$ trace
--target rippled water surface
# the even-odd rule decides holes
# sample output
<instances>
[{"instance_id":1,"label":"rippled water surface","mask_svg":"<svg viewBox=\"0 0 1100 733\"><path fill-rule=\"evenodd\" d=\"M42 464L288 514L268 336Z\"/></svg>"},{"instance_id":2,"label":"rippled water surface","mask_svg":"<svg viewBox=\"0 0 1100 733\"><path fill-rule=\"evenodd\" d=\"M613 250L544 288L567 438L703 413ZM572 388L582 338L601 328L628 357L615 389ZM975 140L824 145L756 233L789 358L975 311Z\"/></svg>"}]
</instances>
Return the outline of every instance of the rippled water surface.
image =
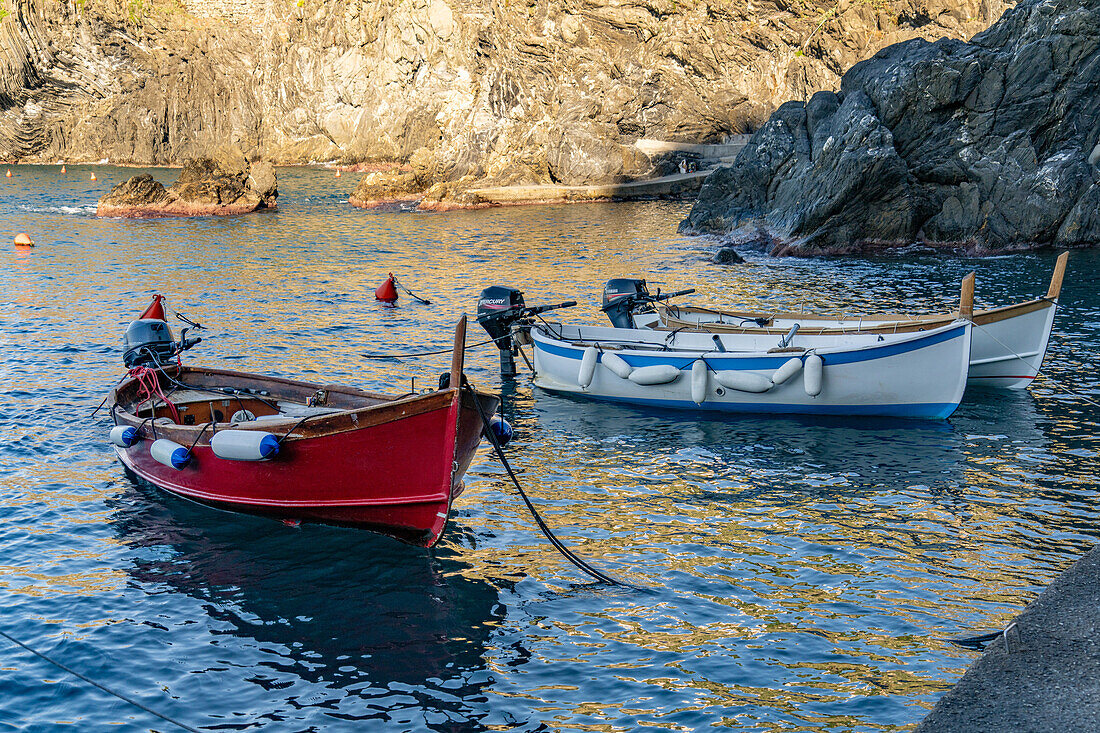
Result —
<instances>
[{"instance_id":1,"label":"rippled water surface","mask_svg":"<svg viewBox=\"0 0 1100 733\"><path fill-rule=\"evenodd\" d=\"M503 387L517 436L507 450L522 480L559 534L593 562L649 589L643 592L594 586L547 546L483 446L441 545L429 552L361 531L282 523L206 509L126 479L107 442L108 418L87 416L121 374L121 331L156 291L211 329L191 361L214 366L330 380L397 391L434 382L449 357L368 361L362 354L444 349L457 319L486 284L517 285L532 303L579 299L568 319L599 319L598 293L607 278L636 273L666 288L697 287L707 303L864 310L948 310L964 273L978 270L978 305L1010 303L1045 292L1054 254L975 260L916 255L879 260L774 260L750 253L744 266L710 265L711 242L674 233L687 205L664 202L496 209L454 214L354 210L345 202L358 177L308 169L281 169L279 211L217 220L99 220L92 215L96 198L134 170L70 168L23 166L0 184L1 241L26 230L39 242L32 251L0 244L0 569L0 630L190 726L212 730L340 730L371 720L389 730L619 731L646 728L889 732L913 726L975 656L941 639L1001 626L1095 540L1096 411L1080 395L1098 396L1094 253L1074 253L1045 369L1051 377L1020 393L971 392L949 422L693 416L587 403L537 392L525 376ZM171 730L173 726L101 692L0 638L0 729ZM380 308L372 292L390 270L433 304ZM472 349L466 371L482 386L500 387L495 348Z\"/></svg>"}]
</instances>

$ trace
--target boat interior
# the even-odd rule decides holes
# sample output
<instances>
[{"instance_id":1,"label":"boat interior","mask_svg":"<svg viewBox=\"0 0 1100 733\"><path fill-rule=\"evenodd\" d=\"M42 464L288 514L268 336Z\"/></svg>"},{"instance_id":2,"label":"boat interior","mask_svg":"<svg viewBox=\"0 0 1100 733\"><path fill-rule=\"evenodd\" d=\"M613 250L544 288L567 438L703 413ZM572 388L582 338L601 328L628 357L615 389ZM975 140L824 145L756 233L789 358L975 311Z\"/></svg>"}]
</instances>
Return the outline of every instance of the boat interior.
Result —
<instances>
[{"instance_id":1,"label":"boat interior","mask_svg":"<svg viewBox=\"0 0 1100 733\"><path fill-rule=\"evenodd\" d=\"M257 421L291 421L389 403L402 397L372 393L345 386L322 385L263 377L229 374L215 370L199 370L185 367L176 374L171 370L148 372L157 377L161 392L172 404L167 404L159 395L149 401L148 390L142 390L140 382L135 382L118 397L120 406L140 418L176 423L184 425L201 425L207 423L239 423Z\"/></svg>"}]
</instances>

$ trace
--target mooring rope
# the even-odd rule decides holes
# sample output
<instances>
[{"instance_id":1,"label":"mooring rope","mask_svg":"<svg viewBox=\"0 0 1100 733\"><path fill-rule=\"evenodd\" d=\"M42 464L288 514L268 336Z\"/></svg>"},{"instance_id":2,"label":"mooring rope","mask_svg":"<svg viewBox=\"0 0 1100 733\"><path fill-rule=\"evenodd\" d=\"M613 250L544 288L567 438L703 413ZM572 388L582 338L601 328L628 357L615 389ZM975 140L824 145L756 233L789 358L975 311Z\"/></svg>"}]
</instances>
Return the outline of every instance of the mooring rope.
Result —
<instances>
[{"instance_id":1,"label":"mooring rope","mask_svg":"<svg viewBox=\"0 0 1100 733\"><path fill-rule=\"evenodd\" d=\"M410 296L421 303L426 305L430 305L431 301L415 294L410 290L394 276L391 273L394 283Z\"/></svg>"},{"instance_id":2,"label":"mooring rope","mask_svg":"<svg viewBox=\"0 0 1100 733\"><path fill-rule=\"evenodd\" d=\"M1041 376L1055 386L1068 392L1085 402L1095 407L1100 407L1100 404L1084 394L1053 377L1040 366L1036 371L1036 377ZM1026 360L982 326L975 324L975 327L982 328L987 336L998 343L1003 348L1023 363L1027 364Z\"/></svg>"},{"instance_id":3,"label":"mooring rope","mask_svg":"<svg viewBox=\"0 0 1100 733\"><path fill-rule=\"evenodd\" d=\"M463 375L462 382L463 389L468 391L481 418L485 434L489 439L496 453L512 482L540 530L557 550L576 567L592 577L604 583L638 589L642 589L640 587L615 578L594 567L573 552L560 540L554 535L537 510L522 487L510 465L495 434L490 427L489 421L475 391Z\"/></svg>"},{"instance_id":4,"label":"mooring rope","mask_svg":"<svg viewBox=\"0 0 1100 733\"><path fill-rule=\"evenodd\" d=\"M199 730L154 710L140 702L102 684L20 641L4 631L0 630L0 635L18 646L91 685L152 715L192 733L202 733Z\"/></svg>"}]
</instances>

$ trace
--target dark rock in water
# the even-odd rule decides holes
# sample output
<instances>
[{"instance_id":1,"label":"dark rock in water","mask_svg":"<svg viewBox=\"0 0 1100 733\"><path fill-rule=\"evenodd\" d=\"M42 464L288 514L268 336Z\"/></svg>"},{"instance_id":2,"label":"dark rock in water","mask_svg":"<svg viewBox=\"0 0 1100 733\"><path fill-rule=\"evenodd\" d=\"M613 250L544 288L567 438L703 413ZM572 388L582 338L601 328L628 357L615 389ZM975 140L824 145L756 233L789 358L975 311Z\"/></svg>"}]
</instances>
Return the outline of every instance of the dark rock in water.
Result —
<instances>
[{"instance_id":1,"label":"dark rock in water","mask_svg":"<svg viewBox=\"0 0 1100 733\"><path fill-rule=\"evenodd\" d=\"M917 243L963 247L980 253L1046 246L1091 246L1100 243L1100 36L1100 4L1084 0L1027 0L970 42L910 40L887 48L843 75L840 93L819 92L806 103L792 102L781 106L755 135L731 166L717 170L707 180L681 232L727 232L745 227L762 228L779 239L774 254L839 254Z\"/></svg>"},{"instance_id":2,"label":"dark rock in water","mask_svg":"<svg viewBox=\"0 0 1100 733\"><path fill-rule=\"evenodd\" d=\"M722 247L715 255L712 261L717 264L740 264L744 262L743 258L733 247Z\"/></svg>"},{"instance_id":3,"label":"dark rock in water","mask_svg":"<svg viewBox=\"0 0 1100 733\"><path fill-rule=\"evenodd\" d=\"M151 175L144 174L130 178L126 181L115 186L100 202L99 206L103 207L105 203L112 208L130 208L158 206L168 201L168 195L164 186L153 179Z\"/></svg>"},{"instance_id":4,"label":"dark rock in water","mask_svg":"<svg viewBox=\"0 0 1100 733\"><path fill-rule=\"evenodd\" d=\"M222 147L212 157L188 160L175 183L167 189L147 174L134 177L116 186L97 203L97 215L134 217L153 216L195 216L239 214L276 206L278 191L275 171L271 163L259 162L250 165L238 149L231 147Z\"/></svg>"}]
</instances>

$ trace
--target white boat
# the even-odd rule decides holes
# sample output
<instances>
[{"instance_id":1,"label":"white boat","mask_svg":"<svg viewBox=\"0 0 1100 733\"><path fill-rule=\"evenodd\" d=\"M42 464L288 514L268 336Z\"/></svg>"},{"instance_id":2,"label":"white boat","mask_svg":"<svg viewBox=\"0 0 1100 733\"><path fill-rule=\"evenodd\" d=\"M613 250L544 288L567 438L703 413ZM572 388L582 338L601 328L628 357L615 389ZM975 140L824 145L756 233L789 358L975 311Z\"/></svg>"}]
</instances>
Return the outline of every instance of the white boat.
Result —
<instances>
[{"instance_id":1,"label":"white boat","mask_svg":"<svg viewBox=\"0 0 1100 733\"><path fill-rule=\"evenodd\" d=\"M696 328L714 333L747 335L768 334L775 336L786 334L797 324L799 334L829 335L860 333L891 334L926 331L947 325L957 318L970 319L974 324L968 381L971 386L1024 389L1036 378L1044 359L1063 281L1068 252L1059 255L1046 296L994 309L973 310L974 273L965 278L959 312L915 316L895 314L834 316L808 313L769 313L712 309L661 304L655 313L634 315L637 325L662 325L669 328Z\"/></svg>"},{"instance_id":2,"label":"white boat","mask_svg":"<svg viewBox=\"0 0 1100 733\"><path fill-rule=\"evenodd\" d=\"M543 322L530 326L536 386L546 390L605 400L663 407L735 412L881 416L945 419L954 412L963 396L970 357L972 322L960 320L927 331L895 334L804 335L798 346L777 347L774 334L736 335L567 325Z\"/></svg>"}]
</instances>

